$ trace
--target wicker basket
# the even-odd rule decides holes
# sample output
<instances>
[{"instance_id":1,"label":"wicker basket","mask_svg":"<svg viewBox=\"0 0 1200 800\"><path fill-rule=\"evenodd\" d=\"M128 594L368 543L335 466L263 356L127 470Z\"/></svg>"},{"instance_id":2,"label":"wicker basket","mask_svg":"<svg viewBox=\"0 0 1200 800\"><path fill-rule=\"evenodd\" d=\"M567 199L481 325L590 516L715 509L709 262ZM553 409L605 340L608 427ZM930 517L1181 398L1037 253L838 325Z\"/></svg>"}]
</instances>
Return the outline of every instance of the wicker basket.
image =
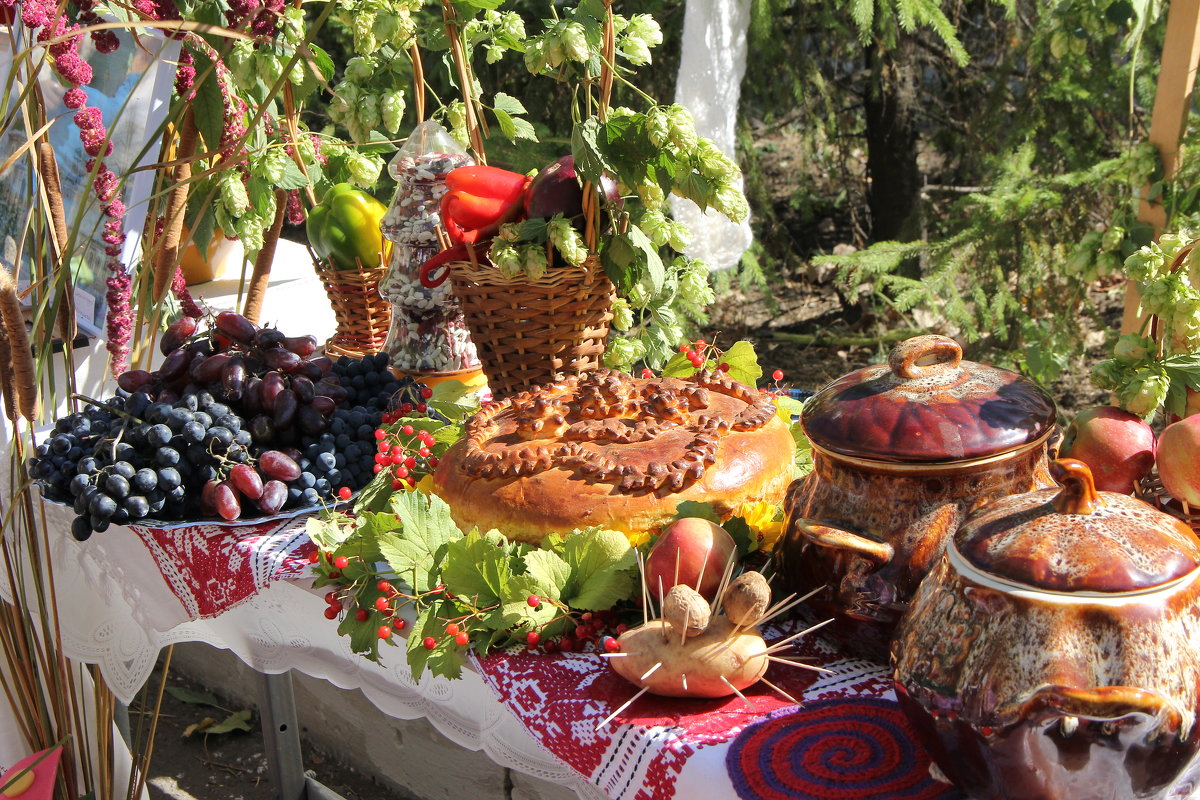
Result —
<instances>
[{"instance_id":1,"label":"wicker basket","mask_svg":"<svg viewBox=\"0 0 1200 800\"><path fill-rule=\"evenodd\" d=\"M390 304L380 296L378 288L387 270L386 264L376 268L335 269L323 262L316 262L314 266L332 306L337 324L337 333L325 343L325 354L333 356L344 355L357 358L377 353L382 349L390 327Z\"/></svg>"},{"instance_id":2,"label":"wicker basket","mask_svg":"<svg viewBox=\"0 0 1200 800\"><path fill-rule=\"evenodd\" d=\"M1160 510L1181 519L1200 535L1200 509L1174 498L1163 485L1158 475L1156 467L1135 488L1135 495ZM1159 318L1152 314L1149 319L1149 336L1158 343L1160 355L1162 353L1164 334ZM1181 248L1172 261L1170 271L1174 272L1182 268L1188 255L1195 244L1191 244ZM1167 424L1173 420L1173 416L1167 418Z\"/></svg>"},{"instance_id":3,"label":"wicker basket","mask_svg":"<svg viewBox=\"0 0 1200 800\"><path fill-rule=\"evenodd\" d=\"M450 276L493 394L500 397L566 376L588 372L601 366L616 290L600 266L598 256L592 255L579 267L551 264L542 278L534 280L524 275L509 279L469 247L470 260L450 263Z\"/></svg>"}]
</instances>

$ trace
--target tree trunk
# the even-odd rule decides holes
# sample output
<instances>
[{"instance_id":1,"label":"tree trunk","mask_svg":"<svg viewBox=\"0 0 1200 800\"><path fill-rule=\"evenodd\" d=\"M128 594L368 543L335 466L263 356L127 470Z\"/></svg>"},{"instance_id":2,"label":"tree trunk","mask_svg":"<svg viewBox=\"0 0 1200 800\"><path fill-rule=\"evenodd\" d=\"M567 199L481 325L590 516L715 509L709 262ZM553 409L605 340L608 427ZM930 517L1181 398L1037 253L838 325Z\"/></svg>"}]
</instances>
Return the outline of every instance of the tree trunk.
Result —
<instances>
[{"instance_id":1,"label":"tree trunk","mask_svg":"<svg viewBox=\"0 0 1200 800\"><path fill-rule=\"evenodd\" d=\"M902 34L895 50L885 50L872 43L866 49L865 56L871 79L865 100L867 155L867 170L870 181L868 201L872 219L872 237L875 241L912 239L917 235L915 214L921 185L917 161L918 134L916 124L918 75L913 44L910 38Z\"/></svg>"}]
</instances>

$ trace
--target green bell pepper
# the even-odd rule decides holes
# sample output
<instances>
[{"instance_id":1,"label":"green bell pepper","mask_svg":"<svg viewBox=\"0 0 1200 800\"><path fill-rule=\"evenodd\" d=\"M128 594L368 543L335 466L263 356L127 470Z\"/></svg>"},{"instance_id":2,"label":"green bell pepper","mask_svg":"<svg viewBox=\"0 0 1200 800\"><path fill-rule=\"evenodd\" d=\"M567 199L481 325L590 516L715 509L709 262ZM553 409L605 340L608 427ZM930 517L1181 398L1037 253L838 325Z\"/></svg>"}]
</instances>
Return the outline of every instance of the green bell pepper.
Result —
<instances>
[{"instance_id":1,"label":"green bell pepper","mask_svg":"<svg viewBox=\"0 0 1200 800\"><path fill-rule=\"evenodd\" d=\"M381 264L383 245L380 223L387 208L380 202L347 182L332 187L308 216L306 227L310 245L316 254L337 269L355 269L360 263L364 269L376 268Z\"/></svg>"}]
</instances>

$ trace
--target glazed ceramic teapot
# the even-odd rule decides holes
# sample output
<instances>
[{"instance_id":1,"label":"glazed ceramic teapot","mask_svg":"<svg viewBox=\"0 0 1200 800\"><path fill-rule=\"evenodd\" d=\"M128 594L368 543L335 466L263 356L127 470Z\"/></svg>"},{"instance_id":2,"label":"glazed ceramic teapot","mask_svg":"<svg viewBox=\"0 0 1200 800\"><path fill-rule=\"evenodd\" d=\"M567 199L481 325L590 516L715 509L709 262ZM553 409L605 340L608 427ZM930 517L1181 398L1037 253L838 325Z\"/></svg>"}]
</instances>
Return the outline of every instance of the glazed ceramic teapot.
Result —
<instances>
[{"instance_id":1,"label":"glazed ceramic teapot","mask_svg":"<svg viewBox=\"0 0 1200 800\"><path fill-rule=\"evenodd\" d=\"M1081 462L1065 459L1051 465L1062 487L1001 499L972 517L956 535L935 568L920 585L893 643L892 656L898 698L939 767L954 783L978 800L1149 800L1167 797L1200 748L1200 734L1195 723L1200 685L1200 541L1187 525L1131 497L1095 490L1089 470Z\"/></svg>"},{"instance_id":2,"label":"glazed ceramic teapot","mask_svg":"<svg viewBox=\"0 0 1200 800\"><path fill-rule=\"evenodd\" d=\"M791 486L786 501L787 527L778 550L781 574L791 590L802 594L824 586L809 602L819 614L836 618L830 630L854 650L886 660L891 633L916 587L941 554L945 543L971 511L998 497L1054 485L1047 471L1047 442L1055 431L1056 408L1051 398L1034 383L1014 372L963 360L960 345L945 336L929 335L905 340L892 351L887 364L858 370L830 383L806 403L800 422L812 445L814 470Z\"/></svg>"}]
</instances>

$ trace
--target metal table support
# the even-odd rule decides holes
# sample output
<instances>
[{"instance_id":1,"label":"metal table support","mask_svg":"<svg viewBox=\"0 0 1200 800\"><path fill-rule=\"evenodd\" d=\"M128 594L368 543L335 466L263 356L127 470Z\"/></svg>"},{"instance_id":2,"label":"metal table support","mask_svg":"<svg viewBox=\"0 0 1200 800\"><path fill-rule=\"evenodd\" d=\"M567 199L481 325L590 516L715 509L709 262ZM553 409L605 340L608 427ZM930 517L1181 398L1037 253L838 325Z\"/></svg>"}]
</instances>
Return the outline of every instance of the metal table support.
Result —
<instances>
[{"instance_id":1,"label":"metal table support","mask_svg":"<svg viewBox=\"0 0 1200 800\"><path fill-rule=\"evenodd\" d=\"M291 677L290 672L274 675L260 673L260 713L264 742L264 750L270 778L275 786L279 800L345 800L341 796L305 774Z\"/></svg>"}]
</instances>

